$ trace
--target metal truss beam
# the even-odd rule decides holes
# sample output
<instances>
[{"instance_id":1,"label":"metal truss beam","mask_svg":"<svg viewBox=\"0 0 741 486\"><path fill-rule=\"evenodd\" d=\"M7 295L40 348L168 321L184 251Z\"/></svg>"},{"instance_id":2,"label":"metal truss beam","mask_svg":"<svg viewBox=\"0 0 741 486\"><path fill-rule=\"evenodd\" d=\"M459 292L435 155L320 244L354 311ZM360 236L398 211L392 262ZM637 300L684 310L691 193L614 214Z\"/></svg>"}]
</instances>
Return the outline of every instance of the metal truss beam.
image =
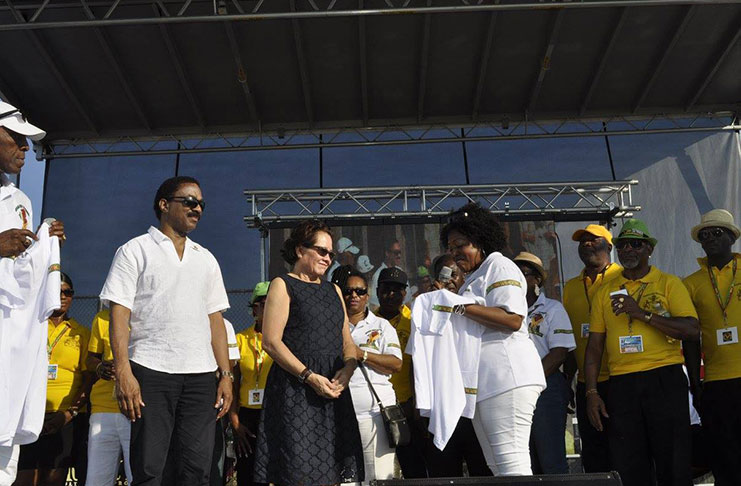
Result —
<instances>
[{"instance_id":1,"label":"metal truss beam","mask_svg":"<svg viewBox=\"0 0 741 486\"><path fill-rule=\"evenodd\" d=\"M608 64L607 62L616 44L617 39L625 23L629 9L627 8L622 8L618 19L610 35L608 42L603 50L598 63L594 71L585 96L582 102L580 111L581 116L585 113L603 73Z\"/></svg>"},{"instance_id":2,"label":"metal truss beam","mask_svg":"<svg viewBox=\"0 0 741 486\"><path fill-rule=\"evenodd\" d=\"M552 55L556 45L563 18L564 10L559 10L555 13L550 25L548 40L541 61L538 76L534 82L527 110L529 113L533 113L545 78L550 68L552 60Z\"/></svg>"},{"instance_id":3,"label":"metal truss beam","mask_svg":"<svg viewBox=\"0 0 741 486\"><path fill-rule=\"evenodd\" d=\"M214 132L204 136L183 136L171 135L156 137L121 137L106 141L82 139L67 141L58 141L44 147L44 157L48 159L147 155L162 155L182 153L207 153L276 150L409 145L439 143L465 143L562 138L571 138L678 133L721 132L741 129L741 124L733 119L733 114L727 114L721 117L699 117L689 118L655 117L644 119L618 117L605 120L565 120L545 122L524 121L512 122L513 126L505 129L498 125L487 123L471 125L431 125L412 127L393 126L370 129L360 128L282 131L278 133L261 132L223 133ZM207 147L202 146L206 139L210 141ZM180 148L171 148L174 141Z\"/></svg>"},{"instance_id":4,"label":"metal truss beam","mask_svg":"<svg viewBox=\"0 0 741 486\"><path fill-rule=\"evenodd\" d=\"M80 8L79 2L49 2L24 4L21 8L33 11L37 21L21 24L8 24L0 25L0 31L9 30L25 30L122 25L135 25L173 23L250 21L371 16L404 14L411 15L464 13L470 12L527 10L560 10L631 7L647 7L685 5L731 4L741 3L741 0L598 0L587 2L568 2L546 3L537 2L481 4L472 5L466 0L458 0L455 5L421 7L411 6L411 2L405 2L400 7L387 2L388 8L344 9L340 7L348 3L332 1L326 9L318 8L313 0L308 2L312 9L303 11L263 11L268 3L262 0L257 2L250 12L223 15L218 10L212 15L189 14L192 3L207 3L211 5L212 1L198 0L173 4L180 9L176 14L163 17L131 18L117 15L123 6L151 4L142 0L91 1L91 6L107 7L108 11L103 19L39 22L38 18L42 16L45 9L54 8ZM159 0L158 4L164 6L164 2ZM0 11L8 9L0 7Z\"/></svg>"},{"instance_id":5,"label":"metal truss beam","mask_svg":"<svg viewBox=\"0 0 741 486\"><path fill-rule=\"evenodd\" d=\"M637 184L636 180L617 181L445 186L400 186L390 187L265 190L245 190L244 194L252 212L243 218L249 227L264 229L289 225L300 220L319 218L329 221L334 225L419 223L439 222L448 215L451 209L471 201L477 202L505 220L593 220L608 221L617 217L628 217L642 208L633 204L631 187Z\"/></svg>"},{"instance_id":6,"label":"metal truss beam","mask_svg":"<svg viewBox=\"0 0 741 486\"><path fill-rule=\"evenodd\" d=\"M696 11L697 7L695 4L687 7L680 23L676 29L672 38L664 48L660 58L654 65L655 66L647 80L637 100L634 105L633 110L634 115L638 111L649 93L660 73L661 73L668 58L674 48L685 30Z\"/></svg>"}]
</instances>

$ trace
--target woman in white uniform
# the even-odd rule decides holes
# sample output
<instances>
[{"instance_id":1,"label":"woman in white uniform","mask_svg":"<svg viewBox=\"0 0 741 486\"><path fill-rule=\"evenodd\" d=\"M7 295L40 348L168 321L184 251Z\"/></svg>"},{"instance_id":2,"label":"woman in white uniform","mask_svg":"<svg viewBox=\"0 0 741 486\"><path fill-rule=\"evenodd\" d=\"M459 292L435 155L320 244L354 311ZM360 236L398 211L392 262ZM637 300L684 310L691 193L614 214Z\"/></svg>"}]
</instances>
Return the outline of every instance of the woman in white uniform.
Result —
<instances>
[{"instance_id":1,"label":"woman in white uniform","mask_svg":"<svg viewBox=\"0 0 741 486\"><path fill-rule=\"evenodd\" d=\"M526 298L527 285L524 276L515 263L500 252L506 247L506 237L500 224L493 214L473 202L451 213L449 223L441 230L441 243L454 258L458 267L466 274L466 279L458 294L475 299L476 304L456 306L455 311L484 326L478 380L477 403L474 419L474 427L488 464L495 475L505 476L532 475L529 450L529 442L533 413L539 394L545 387L545 378L538 353L528 334L528 329L524 322L528 309Z\"/></svg>"},{"instance_id":2,"label":"woman in white uniform","mask_svg":"<svg viewBox=\"0 0 741 486\"><path fill-rule=\"evenodd\" d=\"M369 295L367 281L364 275L353 268L343 280L342 289L353 340L356 345L357 361L363 365L376 392L385 406L396 404L396 397L389 379L392 374L402 369L402 352L396 331L388 321L373 314L368 308ZM365 466L365 484L374 479L379 480L394 479L395 450L390 448L379 406L359 366L354 372L349 385L360 432Z\"/></svg>"}]
</instances>

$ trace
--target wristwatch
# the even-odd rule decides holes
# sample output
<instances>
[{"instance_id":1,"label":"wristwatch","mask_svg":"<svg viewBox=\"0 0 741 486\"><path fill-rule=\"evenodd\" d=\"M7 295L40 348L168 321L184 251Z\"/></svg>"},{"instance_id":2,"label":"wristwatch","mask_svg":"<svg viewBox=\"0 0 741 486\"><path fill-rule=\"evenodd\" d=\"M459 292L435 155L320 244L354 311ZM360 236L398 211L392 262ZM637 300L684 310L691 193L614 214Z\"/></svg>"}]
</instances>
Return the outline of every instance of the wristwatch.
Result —
<instances>
[{"instance_id":1,"label":"wristwatch","mask_svg":"<svg viewBox=\"0 0 741 486\"><path fill-rule=\"evenodd\" d=\"M78 408L72 408L72 407L67 409L67 413L68 411L72 417L73 418L77 417L77 416L79 412L77 409Z\"/></svg>"},{"instance_id":2,"label":"wristwatch","mask_svg":"<svg viewBox=\"0 0 741 486\"><path fill-rule=\"evenodd\" d=\"M235 378L234 373L228 370L221 370L220 373L220 378L223 378L224 376L228 377L233 383L235 380Z\"/></svg>"},{"instance_id":3,"label":"wristwatch","mask_svg":"<svg viewBox=\"0 0 741 486\"><path fill-rule=\"evenodd\" d=\"M458 304L454 306L453 307L453 313L461 316L465 315L466 309L465 305L463 304Z\"/></svg>"},{"instance_id":4,"label":"wristwatch","mask_svg":"<svg viewBox=\"0 0 741 486\"><path fill-rule=\"evenodd\" d=\"M646 318L646 322L647 324L650 323L651 319L653 315L651 312L647 312L644 315L645 320Z\"/></svg>"},{"instance_id":5,"label":"wristwatch","mask_svg":"<svg viewBox=\"0 0 741 486\"><path fill-rule=\"evenodd\" d=\"M365 363L367 360L368 356L368 352L369 351L365 350L363 351L363 355L361 359L361 363Z\"/></svg>"}]
</instances>

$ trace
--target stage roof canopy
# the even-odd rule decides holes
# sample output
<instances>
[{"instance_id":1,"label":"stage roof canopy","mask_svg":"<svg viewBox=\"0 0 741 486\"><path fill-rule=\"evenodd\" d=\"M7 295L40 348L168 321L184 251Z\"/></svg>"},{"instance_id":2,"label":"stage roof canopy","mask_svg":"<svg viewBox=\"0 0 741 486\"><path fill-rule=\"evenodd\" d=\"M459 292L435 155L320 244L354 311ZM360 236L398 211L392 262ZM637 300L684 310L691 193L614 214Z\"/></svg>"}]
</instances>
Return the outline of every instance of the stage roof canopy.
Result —
<instances>
[{"instance_id":1,"label":"stage roof canopy","mask_svg":"<svg viewBox=\"0 0 741 486\"><path fill-rule=\"evenodd\" d=\"M6 0L0 9L0 95L17 105L35 123L48 129L50 145L75 138L92 141L121 137L200 136L216 133L272 132L373 127L411 127L434 124L468 126L478 123L507 124L533 120L598 119L606 117L699 116L736 113L741 103L741 1L668 0L522 3L504 0L218 0L156 1L130 0Z\"/></svg>"}]
</instances>

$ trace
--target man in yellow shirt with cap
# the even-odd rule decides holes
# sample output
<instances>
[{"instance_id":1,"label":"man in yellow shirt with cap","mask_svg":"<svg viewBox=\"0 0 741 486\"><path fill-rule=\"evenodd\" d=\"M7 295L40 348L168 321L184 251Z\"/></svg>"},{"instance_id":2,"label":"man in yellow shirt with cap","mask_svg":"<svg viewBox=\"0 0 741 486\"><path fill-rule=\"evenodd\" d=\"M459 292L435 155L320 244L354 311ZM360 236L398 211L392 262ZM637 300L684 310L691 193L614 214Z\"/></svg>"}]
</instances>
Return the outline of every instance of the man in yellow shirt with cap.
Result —
<instances>
[{"instance_id":1,"label":"man in yellow shirt with cap","mask_svg":"<svg viewBox=\"0 0 741 486\"><path fill-rule=\"evenodd\" d=\"M233 401L230 418L235 437L235 444L238 452L236 472L238 486L247 486L255 484L253 480L255 437L262 407L262 401L268 373L273 363L272 359L262 347L262 330L264 306L269 288L270 282L266 281L256 284L251 297L251 307L255 325L237 334L237 341L240 353L239 365L235 370L235 385L234 396L239 398Z\"/></svg>"},{"instance_id":2,"label":"man in yellow shirt with cap","mask_svg":"<svg viewBox=\"0 0 741 486\"><path fill-rule=\"evenodd\" d=\"M574 363L578 369L576 393L576 411L581 442L581 454L582 464L585 472L606 472L611 470L609 460L609 445L606 430L599 431L592 426L587 417L586 407L584 361L588 337L591 308L598 290L605 284L621 274L623 267L610 261L610 253L612 249L612 235L606 227L596 224L589 224L586 228L577 230L572 236L572 240L578 242L578 254L585 266L580 274L565 283L563 298L563 303L572 325L576 346L572 354ZM606 355L603 355L598 378L597 389L604 400L608 395L608 386L609 372ZM605 419L602 426L606 429L609 425Z\"/></svg>"},{"instance_id":3,"label":"man in yellow shirt with cap","mask_svg":"<svg viewBox=\"0 0 741 486\"><path fill-rule=\"evenodd\" d=\"M692 484L691 469L691 444L689 410L687 395L687 379L682 368L681 340L699 340L699 325L696 312L686 288L678 277L662 272L648 263L657 243L644 222L631 218L625 222L615 242L619 259L624 268L622 274L601 286L592 305L589 334L585 360L587 410L590 422L598 431L603 429L602 418L610 417L609 439L611 466L618 471L625 486L653 485L653 473L659 485L688 486ZM607 354L610 377L607 405L601 397L597 385L603 353Z\"/></svg>"},{"instance_id":4,"label":"man in yellow shirt with cap","mask_svg":"<svg viewBox=\"0 0 741 486\"><path fill-rule=\"evenodd\" d=\"M741 413L738 408L741 403L741 345L739 341L739 329L741 325L741 278L737 277L738 269L741 264L741 255L732 251L732 247L741 234L741 229L734 224L733 214L723 209L715 209L702 216L701 223L691 230L692 238L701 244L707 256L698 260L700 269L688 277L684 281L697 310L700 322L705 369L704 383L700 389L700 354L698 349L693 352L686 350L687 362L694 399L699 406L703 427L707 433L710 463L717 486L741 485L741 469L738 464L741 453Z\"/></svg>"}]
</instances>

